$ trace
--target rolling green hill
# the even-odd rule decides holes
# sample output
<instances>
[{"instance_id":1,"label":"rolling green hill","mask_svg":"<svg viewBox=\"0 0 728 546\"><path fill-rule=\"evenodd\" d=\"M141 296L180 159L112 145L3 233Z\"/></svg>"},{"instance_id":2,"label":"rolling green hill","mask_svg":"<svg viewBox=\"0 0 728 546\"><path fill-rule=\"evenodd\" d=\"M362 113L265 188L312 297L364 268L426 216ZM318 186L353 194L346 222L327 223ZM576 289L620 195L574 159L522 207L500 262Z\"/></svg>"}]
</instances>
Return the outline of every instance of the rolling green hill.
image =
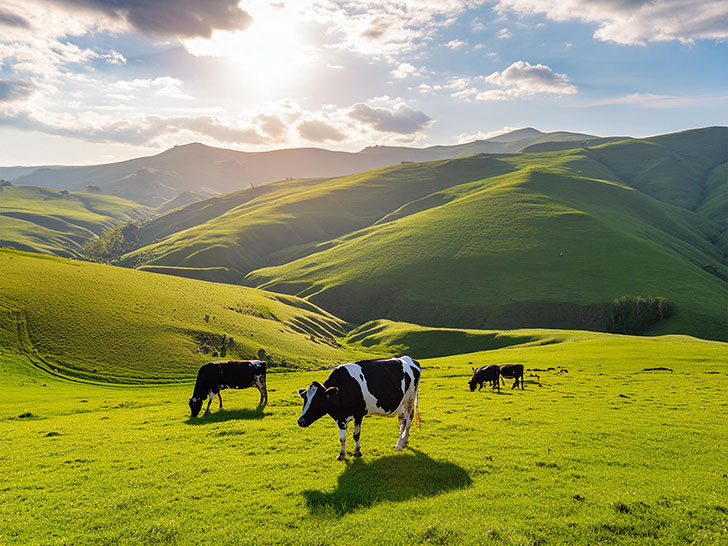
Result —
<instances>
[{"instance_id":1,"label":"rolling green hill","mask_svg":"<svg viewBox=\"0 0 728 546\"><path fill-rule=\"evenodd\" d=\"M353 323L385 318L438 326L494 329L524 327L607 329L605 305L622 295L664 297L677 305L676 315L652 329L651 333L680 332L717 339L728 336L725 247L725 163L724 128L709 128L672 135L604 144L591 148L513 155L478 155L466 158L395 166L338 178L286 180L196 203L153 219L142 229L145 246L123 258L124 266L184 268L180 273L229 282L237 275L244 284L302 296ZM223 268L216 279L208 268Z\"/></svg>"},{"instance_id":2,"label":"rolling green hill","mask_svg":"<svg viewBox=\"0 0 728 546\"><path fill-rule=\"evenodd\" d=\"M95 381L130 383L153 383L191 381L202 363L221 358L254 358L260 347L272 355L274 365L281 366L285 358L287 366L312 366L346 359L349 353L334 338L344 335L348 328L343 321L303 300L253 289L187 279L16 251L0 249L0 347L25 354L42 370L67 377Z\"/></svg>"},{"instance_id":3,"label":"rolling green hill","mask_svg":"<svg viewBox=\"0 0 728 546\"><path fill-rule=\"evenodd\" d=\"M81 248L84 242L102 232L130 221L140 221L152 215L152 210L135 202L117 197L86 193L66 193L46 188L22 186L0 187L0 246L9 246L22 250L66 257L79 257L83 254Z\"/></svg>"},{"instance_id":4,"label":"rolling green hill","mask_svg":"<svg viewBox=\"0 0 728 546\"><path fill-rule=\"evenodd\" d=\"M16 184L44 186L70 190L84 190L88 184L99 186L105 193L135 200L146 205L156 207L184 192L195 192L209 197L272 181L294 177L298 178L339 176L407 161L418 162L466 156L478 153L516 153L534 143L569 142L580 142L591 135L565 132L543 133L530 127L489 139L456 145L421 148L374 146L352 153L313 148L287 149L262 152L245 152L211 147L196 143L175 147L154 156L137 158L117 163L76 167L6 168Z\"/></svg>"}]
</instances>

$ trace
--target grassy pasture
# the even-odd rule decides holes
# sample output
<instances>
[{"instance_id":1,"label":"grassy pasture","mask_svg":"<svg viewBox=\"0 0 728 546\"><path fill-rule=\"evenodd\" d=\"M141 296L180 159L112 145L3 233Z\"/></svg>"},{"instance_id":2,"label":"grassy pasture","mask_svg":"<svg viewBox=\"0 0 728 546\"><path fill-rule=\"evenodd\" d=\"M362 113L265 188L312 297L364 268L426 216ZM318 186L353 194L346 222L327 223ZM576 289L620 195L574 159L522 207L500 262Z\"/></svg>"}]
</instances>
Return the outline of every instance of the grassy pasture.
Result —
<instances>
[{"instance_id":1,"label":"grassy pasture","mask_svg":"<svg viewBox=\"0 0 728 546\"><path fill-rule=\"evenodd\" d=\"M304 300L252 289L9 250L0 250L0 346L19 347L42 369L68 377L88 381L122 383L164 383L193 380L201 363L223 357L203 348L220 349L222 336L234 343L227 345L226 358L253 358L261 347L274 356L274 363L280 366L284 358L289 366L327 364L347 358L350 352L334 340L349 329L343 321Z\"/></svg>"},{"instance_id":2,"label":"grassy pasture","mask_svg":"<svg viewBox=\"0 0 728 546\"><path fill-rule=\"evenodd\" d=\"M423 361L421 396L422 429L413 429L409 450L395 454L396 419L366 418L362 429L363 459L335 462L339 447L336 428L328 417L303 430L295 425L302 406L295 389L325 378L328 372L275 373L269 376L270 405L256 411L257 391L223 392L226 409L207 418L188 420L186 403L192 385L142 386L106 386L75 383L50 377L4 345L0 359L0 463L4 469L0 487L0 543L8 545L219 544L728 544L728 419L727 345L680 336L641 338L560 331L561 343L539 346L518 346ZM488 363L522 363L528 368L525 391L469 392L467 388L471 360L476 366Z\"/></svg>"},{"instance_id":3,"label":"grassy pasture","mask_svg":"<svg viewBox=\"0 0 728 546\"><path fill-rule=\"evenodd\" d=\"M82 248L83 243L104 231L130 221L140 221L152 215L152 209L119 197L86 193L71 193L64 195L58 190L29 186L11 186L2 188L0 192L0 245L13 247L22 250L67 257L79 257L83 255Z\"/></svg>"}]
</instances>

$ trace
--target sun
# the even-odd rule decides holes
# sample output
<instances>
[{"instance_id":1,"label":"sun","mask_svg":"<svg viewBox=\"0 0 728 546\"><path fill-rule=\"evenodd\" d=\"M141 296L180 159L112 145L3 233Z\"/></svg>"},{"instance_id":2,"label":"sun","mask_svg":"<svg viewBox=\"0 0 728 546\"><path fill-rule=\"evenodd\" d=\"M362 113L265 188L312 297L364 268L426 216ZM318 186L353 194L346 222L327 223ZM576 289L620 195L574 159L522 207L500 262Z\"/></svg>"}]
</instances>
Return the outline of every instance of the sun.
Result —
<instances>
[{"instance_id":1,"label":"sun","mask_svg":"<svg viewBox=\"0 0 728 546\"><path fill-rule=\"evenodd\" d=\"M281 92L292 86L311 62L313 57L312 48L306 44L301 26L301 21L283 7L274 7L267 3L258 2L249 7L253 20L249 28L243 31L215 31L210 39L193 39L185 42L186 49L194 55L220 57L228 61L235 76L249 91L259 93L266 96Z\"/></svg>"}]
</instances>

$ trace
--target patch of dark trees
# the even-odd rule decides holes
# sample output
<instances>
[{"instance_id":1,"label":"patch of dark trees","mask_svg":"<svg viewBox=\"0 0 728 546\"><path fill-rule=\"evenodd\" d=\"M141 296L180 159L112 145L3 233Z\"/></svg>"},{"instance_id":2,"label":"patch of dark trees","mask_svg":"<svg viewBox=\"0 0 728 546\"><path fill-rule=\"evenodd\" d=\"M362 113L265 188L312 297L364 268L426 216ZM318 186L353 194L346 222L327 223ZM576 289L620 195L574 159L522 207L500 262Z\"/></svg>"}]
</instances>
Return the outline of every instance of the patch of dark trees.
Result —
<instances>
[{"instance_id":1,"label":"patch of dark trees","mask_svg":"<svg viewBox=\"0 0 728 546\"><path fill-rule=\"evenodd\" d=\"M124 225L102 233L97 238L87 241L83 246L83 251L84 255L88 260L101 263L111 263L127 253L137 249L141 246L140 228L136 223L130 222Z\"/></svg>"},{"instance_id":2,"label":"patch of dark trees","mask_svg":"<svg viewBox=\"0 0 728 546\"><path fill-rule=\"evenodd\" d=\"M664 298L659 297L624 296L613 301L607 311L608 324L607 331L611 333L628 334L639 334L660 322L673 316L675 309L675 305Z\"/></svg>"},{"instance_id":3,"label":"patch of dark trees","mask_svg":"<svg viewBox=\"0 0 728 546\"><path fill-rule=\"evenodd\" d=\"M384 287L373 291L367 286L342 286L328 288L310 298L311 302L349 322L361 324L374 318L383 318L416 323L425 326L452 328L475 328L489 330L532 328L572 329L627 334L640 334L662 321L674 316L676 305L662 297L624 296L610 302L587 304L547 301L523 301L500 305L453 305L411 300L404 295L399 287Z\"/></svg>"}]
</instances>

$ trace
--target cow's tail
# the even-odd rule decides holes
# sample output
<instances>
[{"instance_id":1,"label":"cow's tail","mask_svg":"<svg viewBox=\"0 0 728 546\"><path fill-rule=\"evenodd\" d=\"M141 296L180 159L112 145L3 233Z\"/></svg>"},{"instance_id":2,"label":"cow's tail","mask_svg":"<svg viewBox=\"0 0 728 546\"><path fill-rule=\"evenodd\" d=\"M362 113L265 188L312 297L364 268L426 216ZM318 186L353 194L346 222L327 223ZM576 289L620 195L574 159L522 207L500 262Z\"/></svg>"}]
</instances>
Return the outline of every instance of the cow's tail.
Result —
<instances>
[{"instance_id":1,"label":"cow's tail","mask_svg":"<svg viewBox=\"0 0 728 546\"><path fill-rule=\"evenodd\" d=\"M421 377L421 367L419 362L414 361L412 362L416 365L420 372L420 375L416 379L416 387L414 405L414 409L415 419L418 429L421 428L421 422L419 410L419 385Z\"/></svg>"}]
</instances>

